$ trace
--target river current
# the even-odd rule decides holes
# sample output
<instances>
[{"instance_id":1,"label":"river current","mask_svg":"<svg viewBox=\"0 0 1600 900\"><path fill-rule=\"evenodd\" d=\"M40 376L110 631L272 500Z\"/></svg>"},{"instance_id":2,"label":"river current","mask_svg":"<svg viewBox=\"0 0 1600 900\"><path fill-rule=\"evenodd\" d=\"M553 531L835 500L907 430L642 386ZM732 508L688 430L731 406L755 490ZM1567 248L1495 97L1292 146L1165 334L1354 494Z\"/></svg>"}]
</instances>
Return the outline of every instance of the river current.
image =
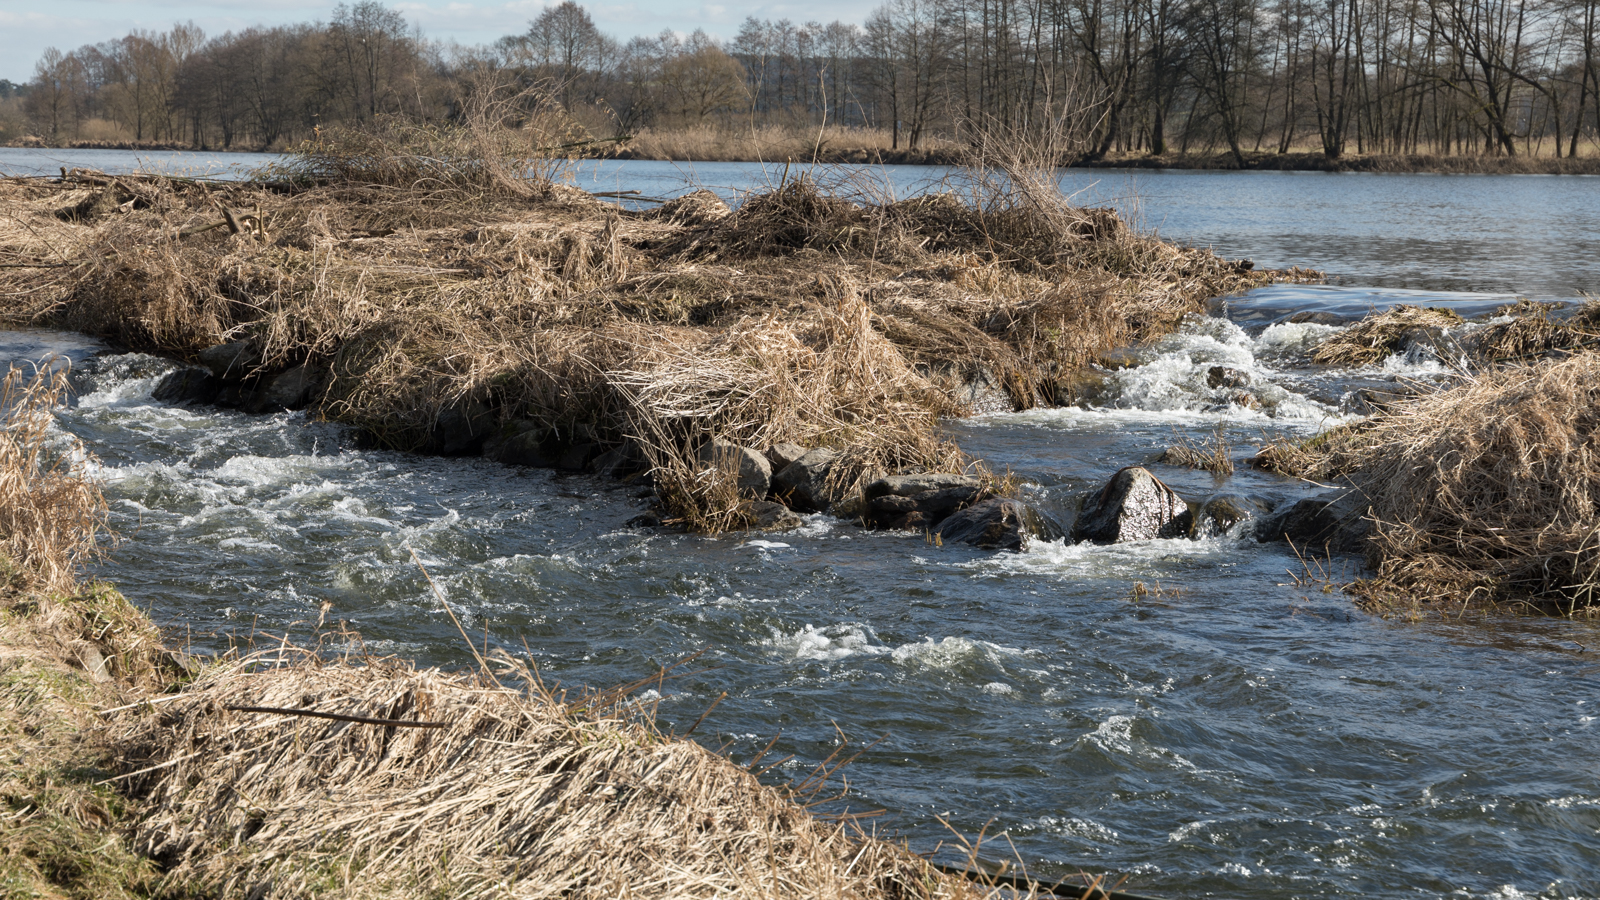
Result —
<instances>
[{"instance_id":1,"label":"river current","mask_svg":"<svg viewBox=\"0 0 1600 900\"><path fill-rule=\"evenodd\" d=\"M310 641L319 621L356 629L367 652L465 666L471 654L410 554L416 553L476 639L534 659L547 680L575 686L626 683L702 650L685 675L644 693L666 728L687 729L725 691L694 737L745 762L774 739L772 780L800 776L847 739L873 745L847 768L849 810L884 810L869 826L952 861L951 840L987 830L986 859L1020 857L1040 876L1087 870L1129 874L1126 889L1164 897L1600 897L1600 628L1584 622L1518 618L1406 621L1364 614L1325 580L1353 577L1357 560L1310 558L1241 534L1096 547L1044 544L1004 554L929 544L919 535L867 532L820 514L792 533L701 537L628 527L645 505L640 487L583 476L359 449L349 430L296 413L265 416L159 404L150 392L170 363L57 333L0 334L0 357L18 362L60 353L76 360L79 397L58 419L93 450L120 538L100 572L198 651L288 634ZM1496 180L1475 176L1321 176L1220 173L1294 226L1271 228L1159 198L1191 196L1197 175L1139 173L1131 183L1147 225L1266 265L1311 264L1340 273L1339 286L1267 288L1226 302L1110 375L1094 406L978 417L948 425L965 449L1021 476L1035 502L1064 509L1123 465L1146 463L1180 436L1198 441L1220 428L1241 457L1277 433L1311 434L1354 413L1356 388L1438 375L1439 360L1396 357L1360 372L1311 366L1308 351L1342 325L1285 322L1297 310L1330 311L1347 319L1392 302L1454 305L1465 314L1489 314L1513 294L1563 298L1597 287L1593 260L1536 272L1476 251L1482 208L1429 211L1474 233L1431 256L1338 236L1351 222L1326 221L1304 207L1306 196L1469 197ZM1545 228L1577 228L1591 247L1600 235L1600 179L1565 178L1537 188L1578 211L1579 226L1528 206L1500 226L1508 243ZM665 164L628 163L604 183L659 196L676 171ZM1315 488L1240 467L1227 488L1283 501ZM1205 381L1214 364L1247 372L1261 409L1242 408ZM1222 486L1209 474L1152 464L1158 475L1195 500ZM1391 251L1416 271L1392 273L1382 263Z\"/></svg>"}]
</instances>

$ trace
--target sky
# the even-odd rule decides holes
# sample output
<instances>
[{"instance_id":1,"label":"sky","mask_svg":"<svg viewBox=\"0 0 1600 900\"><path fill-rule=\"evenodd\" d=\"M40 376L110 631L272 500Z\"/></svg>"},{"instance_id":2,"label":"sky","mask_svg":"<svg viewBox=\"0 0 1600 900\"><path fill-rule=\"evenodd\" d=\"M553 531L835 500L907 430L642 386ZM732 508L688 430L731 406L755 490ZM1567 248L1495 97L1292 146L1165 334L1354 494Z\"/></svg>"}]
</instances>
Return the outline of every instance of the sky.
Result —
<instances>
[{"instance_id":1,"label":"sky","mask_svg":"<svg viewBox=\"0 0 1600 900\"><path fill-rule=\"evenodd\" d=\"M166 31L179 22L195 22L208 36L257 25L278 25L327 20L338 0L103 0L0 0L0 77L19 84L31 80L34 66L44 48L52 45L65 52L90 44L120 37L135 29ZM873 4L862 0L777 0L773 2L715 3L692 0L639 0L620 2L584 2L599 29L621 39L671 30L686 34L700 27L718 38L731 39L746 16L775 20L861 22ZM531 19L560 0L388 0L384 5L401 12L430 38L470 45L488 43L504 35L524 30Z\"/></svg>"}]
</instances>

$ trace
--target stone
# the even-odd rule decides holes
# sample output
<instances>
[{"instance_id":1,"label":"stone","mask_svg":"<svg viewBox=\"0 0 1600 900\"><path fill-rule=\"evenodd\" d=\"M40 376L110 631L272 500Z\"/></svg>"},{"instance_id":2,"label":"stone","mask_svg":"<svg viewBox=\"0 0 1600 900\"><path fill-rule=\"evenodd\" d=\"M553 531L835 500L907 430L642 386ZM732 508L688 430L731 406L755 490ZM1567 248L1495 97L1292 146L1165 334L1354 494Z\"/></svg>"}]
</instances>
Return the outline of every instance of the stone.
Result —
<instances>
[{"instance_id":1,"label":"stone","mask_svg":"<svg viewBox=\"0 0 1600 900\"><path fill-rule=\"evenodd\" d=\"M444 456L471 455L480 452L493 430L492 413L485 403L470 399L464 399L439 412L430 433L426 448L431 452Z\"/></svg>"},{"instance_id":2,"label":"stone","mask_svg":"<svg viewBox=\"0 0 1600 900\"><path fill-rule=\"evenodd\" d=\"M1100 492L1087 498L1072 531L1073 540L1102 544L1182 536L1188 533L1192 515L1186 502L1170 488L1142 467L1127 467L1117 472Z\"/></svg>"},{"instance_id":3,"label":"stone","mask_svg":"<svg viewBox=\"0 0 1600 900\"><path fill-rule=\"evenodd\" d=\"M571 471L583 471L604 451L602 445L595 443L581 443L567 445L557 459L554 468Z\"/></svg>"},{"instance_id":4,"label":"stone","mask_svg":"<svg viewBox=\"0 0 1600 900\"><path fill-rule=\"evenodd\" d=\"M1195 538L1207 538L1227 533L1240 522L1249 519L1257 519L1269 511L1269 507L1260 500L1231 492L1219 492L1204 500L1195 516L1190 535Z\"/></svg>"},{"instance_id":5,"label":"stone","mask_svg":"<svg viewBox=\"0 0 1600 900\"><path fill-rule=\"evenodd\" d=\"M740 507L741 513L751 523L749 527L759 530L785 530L794 528L804 524L804 519L780 503L763 500L744 501Z\"/></svg>"},{"instance_id":6,"label":"stone","mask_svg":"<svg viewBox=\"0 0 1600 900\"><path fill-rule=\"evenodd\" d=\"M831 506L833 499L826 489L826 477L840 454L824 447L811 450L774 476L771 489L774 496L793 509L804 512L824 512Z\"/></svg>"},{"instance_id":7,"label":"stone","mask_svg":"<svg viewBox=\"0 0 1600 900\"><path fill-rule=\"evenodd\" d=\"M887 494L869 500L863 518L868 526L883 528L930 528L951 515L981 499L983 494L982 488L975 485L951 487L928 491L909 497Z\"/></svg>"},{"instance_id":8,"label":"stone","mask_svg":"<svg viewBox=\"0 0 1600 900\"><path fill-rule=\"evenodd\" d=\"M660 527L662 524L662 520L658 514L653 511L649 511L630 518L625 524L626 527L635 528L647 528Z\"/></svg>"},{"instance_id":9,"label":"stone","mask_svg":"<svg viewBox=\"0 0 1600 900\"><path fill-rule=\"evenodd\" d=\"M1231 367L1217 365L1210 367L1207 371L1207 386L1213 389L1222 388L1233 389L1247 387L1250 383L1250 377L1248 373Z\"/></svg>"},{"instance_id":10,"label":"stone","mask_svg":"<svg viewBox=\"0 0 1600 900\"><path fill-rule=\"evenodd\" d=\"M781 442L774 445L766 451L766 457L773 473L779 472L806 454L808 449L789 442Z\"/></svg>"},{"instance_id":11,"label":"stone","mask_svg":"<svg viewBox=\"0 0 1600 900\"><path fill-rule=\"evenodd\" d=\"M258 392L255 405L259 411L271 411L300 409L307 405L315 387L315 376L307 365L301 364L271 377Z\"/></svg>"},{"instance_id":12,"label":"stone","mask_svg":"<svg viewBox=\"0 0 1600 900\"><path fill-rule=\"evenodd\" d=\"M1116 370L1136 367L1143 364L1144 360L1143 356L1138 350L1131 348L1122 348L1099 353L1095 360L1103 369Z\"/></svg>"},{"instance_id":13,"label":"stone","mask_svg":"<svg viewBox=\"0 0 1600 900\"><path fill-rule=\"evenodd\" d=\"M591 470L600 475L615 478L628 478L649 468L648 462L636 444L630 440L595 457L590 463Z\"/></svg>"},{"instance_id":14,"label":"stone","mask_svg":"<svg viewBox=\"0 0 1600 900\"><path fill-rule=\"evenodd\" d=\"M560 458L551 445L549 430L537 427L527 421L515 421L502 427L499 433L487 439L483 447L483 456L503 464L547 468L555 467Z\"/></svg>"},{"instance_id":15,"label":"stone","mask_svg":"<svg viewBox=\"0 0 1600 900\"><path fill-rule=\"evenodd\" d=\"M213 375L224 382L239 382L252 373L260 363L259 357L247 341L237 341L205 348L197 354L200 362L210 369Z\"/></svg>"},{"instance_id":16,"label":"stone","mask_svg":"<svg viewBox=\"0 0 1600 900\"><path fill-rule=\"evenodd\" d=\"M753 450L719 439L701 445L698 454L699 463L708 466L721 466L737 473L737 487L741 494L757 498L766 498L772 479L771 465L765 456Z\"/></svg>"},{"instance_id":17,"label":"stone","mask_svg":"<svg viewBox=\"0 0 1600 900\"><path fill-rule=\"evenodd\" d=\"M933 533L944 543L964 543L981 548L1020 551L1030 542L1058 540L1065 536L1064 530L1048 515L1019 501L1005 498L991 498L964 508L944 519Z\"/></svg>"},{"instance_id":18,"label":"stone","mask_svg":"<svg viewBox=\"0 0 1600 900\"><path fill-rule=\"evenodd\" d=\"M1280 507L1259 521L1256 528L1257 540L1262 542L1287 540L1302 550L1362 553L1371 530L1370 501L1362 491L1347 484Z\"/></svg>"},{"instance_id":19,"label":"stone","mask_svg":"<svg viewBox=\"0 0 1600 900\"><path fill-rule=\"evenodd\" d=\"M162 402L179 404L186 403L215 403L222 388L220 381L207 369L199 367L185 367L169 373L160 380L153 392L154 399Z\"/></svg>"},{"instance_id":20,"label":"stone","mask_svg":"<svg viewBox=\"0 0 1600 900\"><path fill-rule=\"evenodd\" d=\"M952 488L968 488L975 491L981 487L981 481L975 477L959 474L930 473L920 474L888 476L877 479L867 485L863 494L868 501L887 495L910 497L929 492Z\"/></svg>"}]
</instances>

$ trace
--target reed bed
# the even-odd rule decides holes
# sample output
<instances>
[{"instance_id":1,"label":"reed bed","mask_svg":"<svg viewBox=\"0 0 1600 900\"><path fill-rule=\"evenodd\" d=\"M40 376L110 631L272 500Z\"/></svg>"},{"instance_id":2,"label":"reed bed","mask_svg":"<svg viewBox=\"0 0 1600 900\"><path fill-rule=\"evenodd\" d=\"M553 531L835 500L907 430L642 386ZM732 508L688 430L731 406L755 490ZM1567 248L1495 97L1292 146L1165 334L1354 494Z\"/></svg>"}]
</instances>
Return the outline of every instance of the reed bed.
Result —
<instances>
[{"instance_id":1,"label":"reed bed","mask_svg":"<svg viewBox=\"0 0 1600 900\"><path fill-rule=\"evenodd\" d=\"M84 330L135 349L191 359L214 344L245 342L254 375L266 377L303 364L314 380L313 405L322 415L360 427L386 447L468 453L498 429L534 427L642 450L673 516L691 527L716 530L739 524L721 474L697 465L695 452L707 439L735 439L761 451L779 442L836 448L848 461L836 475L845 490L876 473L962 469L970 463L933 434L938 417L962 412L961 386L977 378L1000 385L1014 409L1057 402L1064 382L1101 351L1164 334L1211 297L1283 277L1138 235L1108 210L1079 210L1015 159L980 171L944 195L892 202L846 180L826 191L812 178L791 179L747 197L733 209L702 192L646 212L625 210L551 179L554 168L507 180L533 157L525 132L478 128L442 135L392 123L372 134L329 133L259 184L214 185L161 178L74 173L59 183L15 180L0 185L0 321ZM440 435L464 429L472 441L445 442Z\"/></svg>"},{"instance_id":2,"label":"reed bed","mask_svg":"<svg viewBox=\"0 0 1600 900\"><path fill-rule=\"evenodd\" d=\"M720 897L980 897L980 887L943 874L899 845L864 837L847 822L824 822L803 808L829 768L788 791L762 785L752 772L693 743L661 735L622 694L569 700L542 690L535 674L508 656L485 661L492 669L453 675L389 660L327 660L309 652L278 648L210 668L179 698L130 718L117 735L132 792L146 805L134 836L137 847L165 864L169 881L226 897ZM313 712L359 719L313 718Z\"/></svg>"},{"instance_id":3,"label":"reed bed","mask_svg":"<svg viewBox=\"0 0 1600 900\"><path fill-rule=\"evenodd\" d=\"M1408 341L1429 330L1436 332L1463 324L1462 318L1451 310L1399 305L1387 311L1366 317L1318 345L1313 354L1313 363L1351 367L1375 365L1396 352L1404 349Z\"/></svg>"},{"instance_id":4,"label":"reed bed","mask_svg":"<svg viewBox=\"0 0 1600 900\"><path fill-rule=\"evenodd\" d=\"M1416 602L1445 606L1515 605L1548 612L1592 614L1600 604L1600 411L1600 353L1584 353L1493 370L1466 379L1458 386L1402 403L1356 427L1345 428L1301 447L1284 464L1310 478L1349 477L1372 501L1374 578L1357 583L1356 591L1374 603Z\"/></svg>"}]
</instances>

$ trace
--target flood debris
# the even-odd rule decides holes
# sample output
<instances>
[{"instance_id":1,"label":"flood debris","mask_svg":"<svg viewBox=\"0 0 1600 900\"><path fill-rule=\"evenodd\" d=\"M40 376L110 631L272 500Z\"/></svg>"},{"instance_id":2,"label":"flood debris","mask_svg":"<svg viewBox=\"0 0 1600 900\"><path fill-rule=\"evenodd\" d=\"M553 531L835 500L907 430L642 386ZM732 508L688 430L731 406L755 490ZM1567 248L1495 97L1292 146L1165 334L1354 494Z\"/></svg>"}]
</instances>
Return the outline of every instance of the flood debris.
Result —
<instances>
[{"instance_id":1,"label":"flood debris","mask_svg":"<svg viewBox=\"0 0 1600 900\"><path fill-rule=\"evenodd\" d=\"M375 445L452 455L485 453L508 463L647 475L659 492L663 521L708 532L750 526L751 500L857 516L864 486L885 475L936 472L983 476L983 470L935 431L941 417L1062 402L1076 373L1099 354L1168 332L1213 296L1305 273L1270 273L1137 234L1108 210L1081 209L998 169L976 169L959 190L883 204L844 183L826 190L810 176L790 178L730 205L701 190L645 211L626 210L559 182L558 162L470 133L453 139L392 125L372 133L333 132L257 182L219 185L147 175L111 178L138 201L62 218L110 182L15 180L0 185L0 314L6 322L77 330L195 364L161 385L162 397L263 411L297 407L360 428ZM835 455L825 467L791 458L772 468L772 491L762 495L750 469L782 444ZM201 228L221 211L248 213L259 228ZM725 444L740 450L705 465L700 448Z\"/></svg>"}]
</instances>

